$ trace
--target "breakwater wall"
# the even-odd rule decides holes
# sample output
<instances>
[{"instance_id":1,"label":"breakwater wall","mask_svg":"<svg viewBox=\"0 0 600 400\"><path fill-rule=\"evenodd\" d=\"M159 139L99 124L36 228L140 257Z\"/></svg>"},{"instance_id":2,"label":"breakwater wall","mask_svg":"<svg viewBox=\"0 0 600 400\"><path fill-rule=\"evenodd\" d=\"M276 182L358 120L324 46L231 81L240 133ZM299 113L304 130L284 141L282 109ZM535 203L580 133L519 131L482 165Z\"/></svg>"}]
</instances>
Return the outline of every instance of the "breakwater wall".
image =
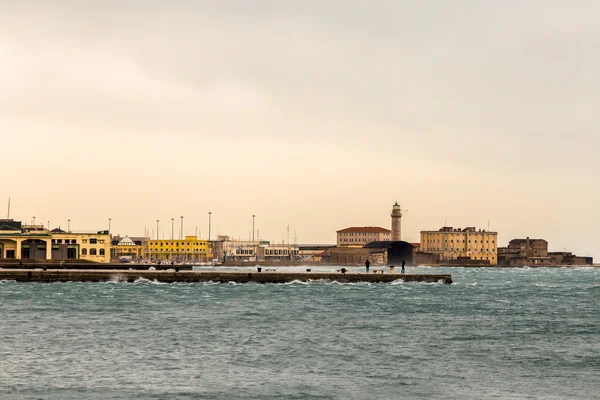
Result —
<instances>
[{"instance_id":1,"label":"breakwater wall","mask_svg":"<svg viewBox=\"0 0 600 400\"><path fill-rule=\"evenodd\" d=\"M446 283L451 285L452 277L448 274L411 274L377 273L307 272L233 272L207 271L174 271L122 270L118 271L94 270L35 269L0 269L0 280L12 280L20 282L105 282L109 281L132 282L141 279L170 283L181 282L215 282L226 283L230 282L243 283L286 283L295 281L327 280L348 283L365 282L382 283L388 283L400 280L407 282Z\"/></svg>"}]
</instances>

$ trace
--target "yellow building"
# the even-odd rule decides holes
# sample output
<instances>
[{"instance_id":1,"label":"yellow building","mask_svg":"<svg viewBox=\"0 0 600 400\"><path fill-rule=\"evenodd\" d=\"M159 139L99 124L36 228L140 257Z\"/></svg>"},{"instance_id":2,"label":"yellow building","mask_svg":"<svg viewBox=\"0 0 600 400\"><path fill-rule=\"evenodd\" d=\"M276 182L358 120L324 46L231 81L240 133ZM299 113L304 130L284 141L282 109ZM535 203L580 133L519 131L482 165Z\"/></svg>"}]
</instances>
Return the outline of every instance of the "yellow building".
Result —
<instances>
[{"instance_id":1,"label":"yellow building","mask_svg":"<svg viewBox=\"0 0 600 400\"><path fill-rule=\"evenodd\" d=\"M136 244L135 241L127 236L125 236L113 247L116 257L119 258L123 257L128 258L132 260L136 260L144 258L145 251L145 247L141 244Z\"/></svg>"},{"instance_id":2,"label":"yellow building","mask_svg":"<svg viewBox=\"0 0 600 400\"><path fill-rule=\"evenodd\" d=\"M497 232L487 232L484 230L476 230L475 227L469 227L462 229L457 229L450 227L444 227L437 231L422 231L421 236L420 251L427 253L439 254L441 261L448 260L466 259L488 262L493 265L497 265Z\"/></svg>"},{"instance_id":3,"label":"yellow building","mask_svg":"<svg viewBox=\"0 0 600 400\"><path fill-rule=\"evenodd\" d=\"M111 241L108 231L88 232L75 233L73 232L65 232L55 228L52 232L52 259L74 258L96 262L105 263L110 263L110 255ZM75 257L69 257L69 251L74 252Z\"/></svg>"},{"instance_id":4,"label":"yellow building","mask_svg":"<svg viewBox=\"0 0 600 400\"><path fill-rule=\"evenodd\" d=\"M351 227L340 230L337 231L337 247L351 247L360 248L369 243L377 241L391 241L391 231L385 228L370 226L364 227Z\"/></svg>"},{"instance_id":5,"label":"yellow building","mask_svg":"<svg viewBox=\"0 0 600 400\"><path fill-rule=\"evenodd\" d=\"M47 260L52 258L51 236L50 232L44 229L25 229L21 222L10 219L2 219L0 222L0 259L12 260L31 259Z\"/></svg>"},{"instance_id":6,"label":"yellow building","mask_svg":"<svg viewBox=\"0 0 600 400\"><path fill-rule=\"evenodd\" d=\"M57 229L50 231L40 225L23 225L18 221L6 219L0 221L0 259L17 260L85 260L104 263L110 262L110 236L107 231L78 233L68 232Z\"/></svg>"},{"instance_id":7,"label":"yellow building","mask_svg":"<svg viewBox=\"0 0 600 400\"><path fill-rule=\"evenodd\" d=\"M212 259L212 254L209 248L207 240L200 240L195 236L186 236L184 240L151 240L148 242L150 258L156 260L164 260L181 262L188 261L206 261Z\"/></svg>"}]
</instances>

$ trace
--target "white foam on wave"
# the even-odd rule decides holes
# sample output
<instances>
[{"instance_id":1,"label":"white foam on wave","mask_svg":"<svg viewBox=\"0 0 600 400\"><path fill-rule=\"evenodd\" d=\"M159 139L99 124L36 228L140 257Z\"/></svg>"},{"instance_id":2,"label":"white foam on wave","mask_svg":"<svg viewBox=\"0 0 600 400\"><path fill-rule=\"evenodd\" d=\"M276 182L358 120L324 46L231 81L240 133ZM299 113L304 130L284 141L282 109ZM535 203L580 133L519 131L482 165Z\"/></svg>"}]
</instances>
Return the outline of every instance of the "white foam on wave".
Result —
<instances>
[{"instance_id":1,"label":"white foam on wave","mask_svg":"<svg viewBox=\"0 0 600 400\"><path fill-rule=\"evenodd\" d=\"M14 280L0 280L0 284L12 283L16 283L18 281Z\"/></svg>"},{"instance_id":2,"label":"white foam on wave","mask_svg":"<svg viewBox=\"0 0 600 400\"><path fill-rule=\"evenodd\" d=\"M401 285L405 283L406 282L402 279L398 279L393 281L392 280L391 285Z\"/></svg>"},{"instance_id":3,"label":"white foam on wave","mask_svg":"<svg viewBox=\"0 0 600 400\"><path fill-rule=\"evenodd\" d=\"M106 284L113 284L126 283L127 281L127 279L122 275L116 274L118 275L112 275L110 279L106 281Z\"/></svg>"},{"instance_id":4,"label":"white foam on wave","mask_svg":"<svg viewBox=\"0 0 600 400\"><path fill-rule=\"evenodd\" d=\"M559 285L545 284L535 284L533 285L537 287L553 288L557 288L561 287Z\"/></svg>"},{"instance_id":5,"label":"white foam on wave","mask_svg":"<svg viewBox=\"0 0 600 400\"><path fill-rule=\"evenodd\" d=\"M298 280L294 280L290 282L282 283L285 285L289 285L298 284L305 285L309 285L309 282L305 281Z\"/></svg>"},{"instance_id":6,"label":"white foam on wave","mask_svg":"<svg viewBox=\"0 0 600 400\"><path fill-rule=\"evenodd\" d=\"M161 282L156 279L152 280L140 277L133 282L133 284L144 284L163 285L167 285L170 283L166 282Z\"/></svg>"}]
</instances>

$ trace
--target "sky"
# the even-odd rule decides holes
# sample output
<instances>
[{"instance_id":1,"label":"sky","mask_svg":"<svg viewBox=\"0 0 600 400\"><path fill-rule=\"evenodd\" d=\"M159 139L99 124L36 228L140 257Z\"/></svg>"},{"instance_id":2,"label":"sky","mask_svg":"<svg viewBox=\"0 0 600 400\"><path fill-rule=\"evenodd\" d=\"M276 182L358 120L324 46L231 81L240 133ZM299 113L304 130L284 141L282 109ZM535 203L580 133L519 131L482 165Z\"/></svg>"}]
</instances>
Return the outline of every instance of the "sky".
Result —
<instances>
[{"instance_id":1,"label":"sky","mask_svg":"<svg viewBox=\"0 0 600 400\"><path fill-rule=\"evenodd\" d=\"M296 238L299 243L335 243L335 231L351 226L390 226L390 209L397 200L404 209L403 239L417 242L420 230L471 226L498 231L500 246L515 238L545 238L550 249L600 257L600 168L596 159L600 145L598 106L600 98L600 2L544 0L488 2L477 0L432 1L299 0L144 1L0 0L0 147L2 151L0 201L6 204L11 197L11 218L65 227L69 218L73 229L107 229L110 217L112 233L142 236L147 228L155 237L159 219L159 237L171 238L171 218L175 218L175 237L180 216L184 216L184 232L208 237L208 212L212 212L211 235L250 238L254 219L257 237L279 243Z\"/></svg>"}]
</instances>

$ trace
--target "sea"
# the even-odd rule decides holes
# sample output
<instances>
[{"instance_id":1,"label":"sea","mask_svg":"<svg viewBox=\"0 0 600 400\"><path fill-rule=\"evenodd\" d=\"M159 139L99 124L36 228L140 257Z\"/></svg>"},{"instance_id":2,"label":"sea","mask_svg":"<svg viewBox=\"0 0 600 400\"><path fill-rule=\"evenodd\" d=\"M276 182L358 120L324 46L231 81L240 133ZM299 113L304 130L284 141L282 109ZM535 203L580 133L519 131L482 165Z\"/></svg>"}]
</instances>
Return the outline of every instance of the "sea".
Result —
<instances>
[{"instance_id":1,"label":"sea","mask_svg":"<svg viewBox=\"0 0 600 400\"><path fill-rule=\"evenodd\" d=\"M21 283L0 280L0 399L599 399L600 391L600 268L435 268L411 267L406 273L452 273L454 284L420 283L345 284L332 281L280 284L245 284L223 283L163 284L145 280L129 283Z\"/></svg>"}]
</instances>

